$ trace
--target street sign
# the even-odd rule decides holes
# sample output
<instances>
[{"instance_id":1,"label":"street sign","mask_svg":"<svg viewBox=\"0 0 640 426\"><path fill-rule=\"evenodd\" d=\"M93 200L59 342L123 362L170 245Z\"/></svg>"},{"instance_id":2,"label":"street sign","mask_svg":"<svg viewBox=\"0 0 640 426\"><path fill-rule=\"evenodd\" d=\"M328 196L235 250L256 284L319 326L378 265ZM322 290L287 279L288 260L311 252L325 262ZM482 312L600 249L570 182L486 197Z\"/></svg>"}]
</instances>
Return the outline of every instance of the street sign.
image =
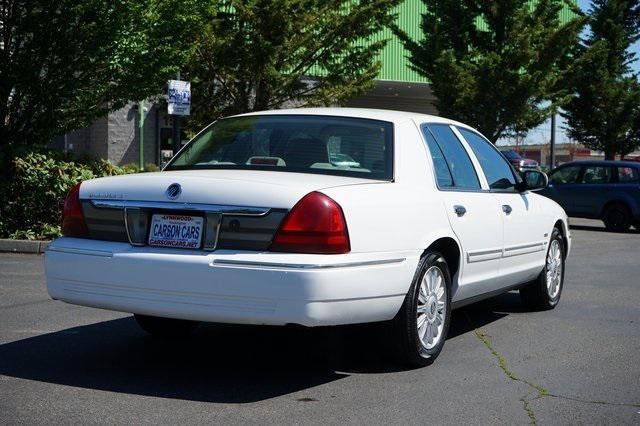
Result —
<instances>
[{"instance_id":1,"label":"street sign","mask_svg":"<svg viewBox=\"0 0 640 426\"><path fill-rule=\"evenodd\" d=\"M178 80L169 80L168 85L168 114L173 115L186 116L190 115L190 103L191 99L190 82Z\"/></svg>"}]
</instances>

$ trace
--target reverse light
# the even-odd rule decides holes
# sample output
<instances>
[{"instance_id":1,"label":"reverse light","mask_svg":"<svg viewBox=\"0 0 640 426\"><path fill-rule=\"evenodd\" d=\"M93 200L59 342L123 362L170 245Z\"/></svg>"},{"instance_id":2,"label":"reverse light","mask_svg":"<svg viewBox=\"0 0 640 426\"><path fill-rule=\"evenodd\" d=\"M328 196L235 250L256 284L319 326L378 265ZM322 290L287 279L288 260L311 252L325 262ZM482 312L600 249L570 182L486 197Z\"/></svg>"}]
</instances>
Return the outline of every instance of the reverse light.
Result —
<instances>
[{"instance_id":1,"label":"reverse light","mask_svg":"<svg viewBox=\"0 0 640 426\"><path fill-rule=\"evenodd\" d=\"M275 235L270 250L278 252L308 253L315 254L341 254L350 252L350 244L347 226L342 209L333 199L319 192L311 192L301 199L286 216Z\"/></svg>"},{"instance_id":2,"label":"reverse light","mask_svg":"<svg viewBox=\"0 0 640 426\"><path fill-rule=\"evenodd\" d=\"M80 186L82 184L77 184L72 187L67 196L64 203L62 233L63 235L73 237L88 237L88 229L86 225L79 196Z\"/></svg>"}]
</instances>

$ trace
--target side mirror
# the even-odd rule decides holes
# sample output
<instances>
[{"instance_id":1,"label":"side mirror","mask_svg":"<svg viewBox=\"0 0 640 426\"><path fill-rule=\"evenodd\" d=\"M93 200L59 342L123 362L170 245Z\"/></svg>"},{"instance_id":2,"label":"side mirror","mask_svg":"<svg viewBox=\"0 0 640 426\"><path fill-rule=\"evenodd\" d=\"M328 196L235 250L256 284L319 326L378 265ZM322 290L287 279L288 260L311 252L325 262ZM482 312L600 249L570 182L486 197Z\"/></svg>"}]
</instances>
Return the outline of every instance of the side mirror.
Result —
<instances>
[{"instance_id":1,"label":"side mirror","mask_svg":"<svg viewBox=\"0 0 640 426\"><path fill-rule=\"evenodd\" d=\"M523 192L528 190L531 191L536 191L541 190L547 187L549 183L549 180L546 174L540 171L532 170L527 170L522 173L522 181L518 185L518 191Z\"/></svg>"}]
</instances>

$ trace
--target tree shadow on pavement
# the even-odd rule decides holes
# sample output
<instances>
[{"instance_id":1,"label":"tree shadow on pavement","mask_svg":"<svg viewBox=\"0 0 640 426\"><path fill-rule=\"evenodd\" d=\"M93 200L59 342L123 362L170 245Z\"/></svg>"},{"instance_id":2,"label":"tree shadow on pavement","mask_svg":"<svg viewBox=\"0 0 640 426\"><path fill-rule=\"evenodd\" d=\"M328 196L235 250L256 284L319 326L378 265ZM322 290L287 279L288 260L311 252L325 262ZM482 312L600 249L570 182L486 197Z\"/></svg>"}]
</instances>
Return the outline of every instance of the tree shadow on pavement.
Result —
<instances>
[{"instance_id":1,"label":"tree shadow on pavement","mask_svg":"<svg viewBox=\"0 0 640 426\"><path fill-rule=\"evenodd\" d=\"M634 229L633 227L628 230L623 232L619 232L607 230L604 226L578 225L574 225L570 225L570 230L579 230L584 231L599 232L611 234L640 234L640 230Z\"/></svg>"},{"instance_id":2,"label":"tree shadow on pavement","mask_svg":"<svg viewBox=\"0 0 640 426\"><path fill-rule=\"evenodd\" d=\"M372 373L402 371L407 368L392 361L387 324L378 324L310 329L293 327L241 326L212 324L202 325L193 337L180 340L159 340L146 335L140 331L132 317L128 317L54 332L0 345L0 375L85 388L149 396L209 402L248 403L292 393L348 377L350 373ZM507 316L513 302L507 294L489 301L467 307L453 312L449 339L468 333L481 326Z\"/></svg>"}]
</instances>

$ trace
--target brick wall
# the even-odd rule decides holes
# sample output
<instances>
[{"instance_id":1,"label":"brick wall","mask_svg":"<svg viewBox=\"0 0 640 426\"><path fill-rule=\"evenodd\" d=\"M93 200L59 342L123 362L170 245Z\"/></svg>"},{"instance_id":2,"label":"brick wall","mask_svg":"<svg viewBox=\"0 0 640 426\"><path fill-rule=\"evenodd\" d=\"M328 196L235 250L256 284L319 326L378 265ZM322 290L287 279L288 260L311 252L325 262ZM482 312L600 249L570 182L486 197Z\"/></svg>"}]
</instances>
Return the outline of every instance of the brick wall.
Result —
<instances>
[{"instance_id":1,"label":"brick wall","mask_svg":"<svg viewBox=\"0 0 640 426\"><path fill-rule=\"evenodd\" d=\"M140 115L137 103L131 103L123 108L109 114L108 119L108 158L113 164L121 165L133 163L137 165L139 161L139 131ZM156 147L156 120L157 108L147 102L145 106L144 147L144 163L156 163L157 154Z\"/></svg>"}]
</instances>

